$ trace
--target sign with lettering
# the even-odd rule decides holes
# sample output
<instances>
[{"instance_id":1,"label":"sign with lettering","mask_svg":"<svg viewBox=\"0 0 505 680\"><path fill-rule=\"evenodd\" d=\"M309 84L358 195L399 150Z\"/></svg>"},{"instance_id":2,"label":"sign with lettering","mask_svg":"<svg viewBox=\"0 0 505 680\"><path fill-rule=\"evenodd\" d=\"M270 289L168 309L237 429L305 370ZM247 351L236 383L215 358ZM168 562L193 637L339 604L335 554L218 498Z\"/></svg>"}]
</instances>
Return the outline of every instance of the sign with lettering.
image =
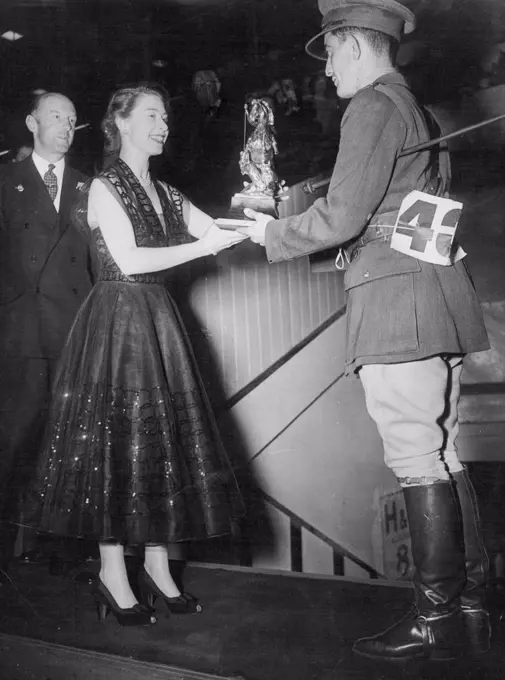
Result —
<instances>
[{"instance_id":1,"label":"sign with lettering","mask_svg":"<svg viewBox=\"0 0 505 680\"><path fill-rule=\"evenodd\" d=\"M383 563L385 576L390 580L410 580L412 575L413 567L411 552L411 543L403 491L399 490L395 492L382 497L381 502L383 549Z\"/></svg>"},{"instance_id":2,"label":"sign with lettering","mask_svg":"<svg viewBox=\"0 0 505 680\"><path fill-rule=\"evenodd\" d=\"M402 202L391 239L391 247L396 250L433 264L448 266L463 258L466 254L462 248L454 243L454 238L462 210L463 204L448 198L435 196L416 190L408 194Z\"/></svg>"}]
</instances>

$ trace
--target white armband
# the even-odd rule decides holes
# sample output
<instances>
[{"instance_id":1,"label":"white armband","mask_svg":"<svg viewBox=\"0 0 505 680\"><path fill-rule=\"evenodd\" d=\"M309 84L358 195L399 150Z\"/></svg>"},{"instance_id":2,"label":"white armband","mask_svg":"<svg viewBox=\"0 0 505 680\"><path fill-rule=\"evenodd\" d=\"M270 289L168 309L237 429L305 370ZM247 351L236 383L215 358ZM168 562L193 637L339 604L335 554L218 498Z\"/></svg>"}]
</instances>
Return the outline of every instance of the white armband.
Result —
<instances>
[{"instance_id":1,"label":"white armband","mask_svg":"<svg viewBox=\"0 0 505 680\"><path fill-rule=\"evenodd\" d=\"M433 264L449 266L466 256L466 252L459 246L453 242L463 206L460 202L414 190L405 197L401 204L391 239L391 248L419 259Z\"/></svg>"}]
</instances>

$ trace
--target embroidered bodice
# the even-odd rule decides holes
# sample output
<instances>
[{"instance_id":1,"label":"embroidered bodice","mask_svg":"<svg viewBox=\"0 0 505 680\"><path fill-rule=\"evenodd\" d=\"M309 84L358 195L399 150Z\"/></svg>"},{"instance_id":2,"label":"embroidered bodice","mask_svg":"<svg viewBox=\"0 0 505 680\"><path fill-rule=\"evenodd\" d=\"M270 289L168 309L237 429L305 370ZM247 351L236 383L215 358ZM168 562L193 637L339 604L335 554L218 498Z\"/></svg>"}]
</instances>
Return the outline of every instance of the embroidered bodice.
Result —
<instances>
[{"instance_id":1,"label":"embroidered bodice","mask_svg":"<svg viewBox=\"0 0 505 680\"><path fill-rule=\"evenodd\" d=\"M154 182L163 212L159 216L155 211L150 199L128 166L119 159L113 166L99 176L117 192L131 221L137 247L164 247L178 245L192 240L184 223L183 214L183 198L180 192L174 188L160 182ZM92 245L96 252L100 268L100 279L129 282L156 283L163 281L166 276L165 272L160 272L127 276L122 273L110 252L99 227L94 227Z\"/></svg>"}]
</instances>

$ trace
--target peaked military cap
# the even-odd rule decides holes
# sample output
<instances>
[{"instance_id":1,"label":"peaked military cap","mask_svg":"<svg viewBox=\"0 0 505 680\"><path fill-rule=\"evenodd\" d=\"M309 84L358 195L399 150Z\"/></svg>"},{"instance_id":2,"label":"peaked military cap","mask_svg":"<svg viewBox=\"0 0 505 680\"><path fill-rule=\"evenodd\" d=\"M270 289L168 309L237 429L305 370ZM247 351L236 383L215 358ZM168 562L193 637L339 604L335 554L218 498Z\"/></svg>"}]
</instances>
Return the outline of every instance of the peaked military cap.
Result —
<instances>
[{"instance_id":1,"label":"peaked military cap","mask_svg":"<svg viewBox=\"0 0 505 680\"><path fill-rule=\"evenodd\" d=\"M305 48L308 54L320 60L326 60L326 54L324 48L324 35L333 30L347 26L372 29L387 34L400 42L403 35L413 32L415 25L415 16L408 8L395 0L318 0L319 9L323 15L322 22L322 30L307 43Z\"/></svg>"}]
</instances>

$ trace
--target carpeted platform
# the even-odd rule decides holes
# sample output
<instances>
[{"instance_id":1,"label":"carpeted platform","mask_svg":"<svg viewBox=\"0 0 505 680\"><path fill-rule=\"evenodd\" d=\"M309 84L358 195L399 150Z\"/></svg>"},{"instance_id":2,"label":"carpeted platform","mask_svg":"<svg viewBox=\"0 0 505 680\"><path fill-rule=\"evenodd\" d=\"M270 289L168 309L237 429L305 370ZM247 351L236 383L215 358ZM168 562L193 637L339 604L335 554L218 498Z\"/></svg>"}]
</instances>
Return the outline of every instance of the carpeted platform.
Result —
<instances>
[{"instance_id":1,"label":"carpeted platform","mask_svg":"<svg viewBox=\"0 0 505 680\"><path fill-rule=\"evenodd\" d=\"M250 680L383 680L395 679L500 680L504 677L505 631L496 630L495 648L484 657L448 663L396 665L374 663L354 657L350 650L352 640L358 636L372 633L391 623L407 610L411 597L410 589L369 582L352 582L337 578L320 578L278 573L257 573L252 570L191 565L185 571L186 589L199 597L204 607L202 614L167 617L166 609L158 608L158 623L148 628L121 628L111 615L104 623L98 623L89 586L75 582L71 575L64 577L50 576L46 566L22 565L12 575L12 582L0 587L0 654L1 680L61 680L109 678L173 678L199 677L198 673ZM42 675L24 670L28 656L44 651L44 645L26 645L18 638L9 638L2 634L41 641L99 654L68 655L64 671L53 661L51 675L40 665ZM109 660L101 654L118 655L121 667L103 674ZM193 670L195 675L163 675L164 666ZM58 652L58 648L47 647L46 658Z\"/></svg>"}]
</instances>

